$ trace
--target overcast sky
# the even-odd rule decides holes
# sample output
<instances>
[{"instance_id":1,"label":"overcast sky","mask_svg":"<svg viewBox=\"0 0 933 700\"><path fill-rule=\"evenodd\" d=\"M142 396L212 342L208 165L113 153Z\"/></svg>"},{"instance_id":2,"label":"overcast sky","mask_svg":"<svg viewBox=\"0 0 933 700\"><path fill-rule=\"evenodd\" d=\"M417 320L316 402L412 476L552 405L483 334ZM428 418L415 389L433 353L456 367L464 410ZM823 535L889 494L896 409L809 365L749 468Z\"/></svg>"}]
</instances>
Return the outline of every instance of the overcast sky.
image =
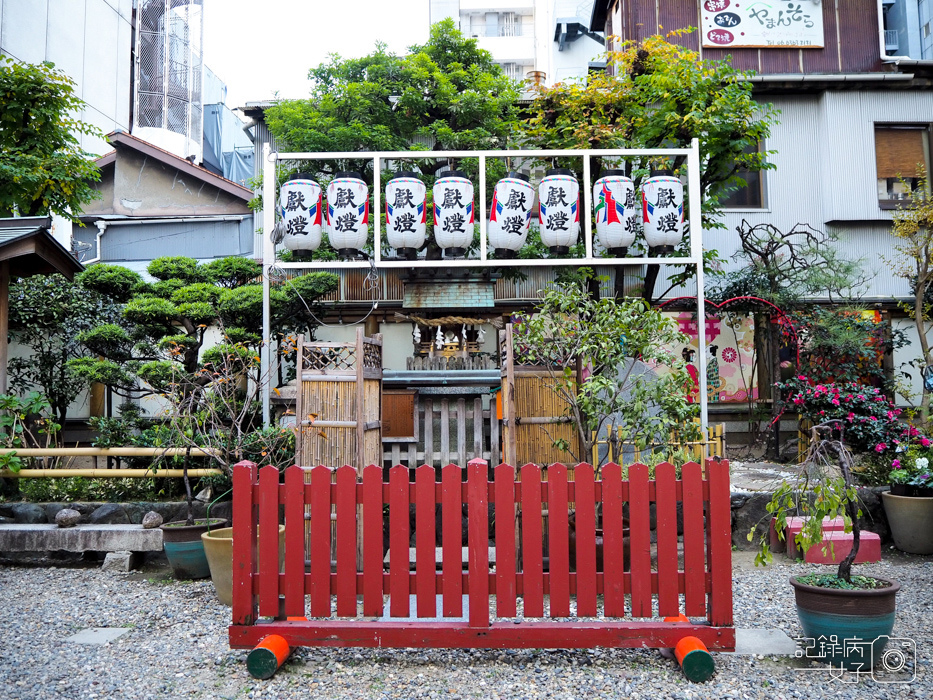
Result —
<instances>
[{"instance_id":1,"label":"overcast sky","mask_svg":"<svg viewBox=\"0 0 933 700\"><path fill-rule=\"evenodd\" d=\"M204 0L204 63L228 86L227 105L233 109L248 102L272 98L277 94L282 98L300 98L308 95L307 71L324 61L329 53L338 53L344 57L358 57L371 53L377 40L385 42L395 53L402 53L410 45L426 41L428 34L428 0Z\"/></svg>"}]
</instances>

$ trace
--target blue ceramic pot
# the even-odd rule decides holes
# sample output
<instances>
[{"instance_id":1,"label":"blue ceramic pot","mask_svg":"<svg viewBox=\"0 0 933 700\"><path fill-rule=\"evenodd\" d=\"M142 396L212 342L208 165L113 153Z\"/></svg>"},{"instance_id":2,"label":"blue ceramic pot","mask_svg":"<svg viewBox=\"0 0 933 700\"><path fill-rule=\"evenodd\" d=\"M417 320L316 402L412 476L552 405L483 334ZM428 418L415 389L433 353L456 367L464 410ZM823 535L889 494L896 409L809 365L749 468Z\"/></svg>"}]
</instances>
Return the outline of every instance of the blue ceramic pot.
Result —
<instances>
[{"instance_id":1,"label":"blue ceramic pot","mask_svg":"<svg viewBox=\"0 0 933 700\"><path fill-rule=\"evenodd\" d=\"M223 528L228 524L226 520L213 517L210 521L204 520L197 520L194 525L187 525L182 521L163 524L160 528L163 534L163 546L175 578L183 580L206 578L210 576L210 570L200 535L212 529Z\"/></svg>"},{"instance_id":2,"label":"blue ceramic pot","mask_svg":"<svg viewBox=\"0 0 933 700\"><path fill-rule=\"evenodd\" d=\"M810 586L791 577L790 582L794 588L798 616L806 636L814 641L815 649L807 653L809 659L817 654L837 668L841 666L851 670L869 670L873 660L879 660L895 622L895 597L901 586L897 582L874 577L888 584L885 588L848 590ZM846 640L856 640L847 644Z\"/></svg>"}]
</instances>

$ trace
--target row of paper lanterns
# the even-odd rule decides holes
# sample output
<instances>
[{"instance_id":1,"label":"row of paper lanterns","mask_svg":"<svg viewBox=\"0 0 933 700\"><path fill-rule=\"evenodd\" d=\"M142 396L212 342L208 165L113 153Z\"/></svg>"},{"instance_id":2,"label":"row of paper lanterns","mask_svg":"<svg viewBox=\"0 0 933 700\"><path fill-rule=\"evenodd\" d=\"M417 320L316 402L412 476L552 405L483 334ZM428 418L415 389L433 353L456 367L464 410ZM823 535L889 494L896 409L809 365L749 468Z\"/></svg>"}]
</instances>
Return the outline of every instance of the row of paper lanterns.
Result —
<instances>
[{"instance_id":1,"label":"row of paper lanterns","mask_svg":"<svg viewBox=\"0 0 933 700\"><path fill-rule=\"evenodd\" d=\"M603 171L592 190L598 244L618 257L624 256L641 231L648 246L660 253L671 252L683 237L683 184L667 171L653 171L637 193L634 182L620 170ZM319 249L325 221L331 245L344 257L352 257L365 246L368 237L369 189L358 172L338 172L327 188L325 210L322 187L308 175L297 173L281 186L280 203L285 230L284 245L301 255ZM511 171L495 185L487 228L489 245L502 258L514 257L525 243L530 228L535 191L527 175ZM549 169L537 188L541 241L555 254L566 254L579 238L580 224L579 183L570 169ZM474 186L462 171L446 171L434 183L434 239L447 257L462 257L474 238ZM413 172L398 172L388 181L385 190L387 240L400 254L413 259L426 240L427 217L426 186Z\"/></svg>"}]
</instances>

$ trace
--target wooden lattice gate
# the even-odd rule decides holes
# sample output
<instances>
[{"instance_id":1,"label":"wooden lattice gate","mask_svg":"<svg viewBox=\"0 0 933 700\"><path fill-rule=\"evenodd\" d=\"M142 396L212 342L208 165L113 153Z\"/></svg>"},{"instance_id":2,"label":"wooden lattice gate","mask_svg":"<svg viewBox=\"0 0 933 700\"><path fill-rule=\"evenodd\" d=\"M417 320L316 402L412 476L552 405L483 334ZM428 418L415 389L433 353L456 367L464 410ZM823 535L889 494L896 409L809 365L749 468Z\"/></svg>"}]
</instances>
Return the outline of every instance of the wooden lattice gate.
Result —
<instances>
[{"instance_id":1,"label":"wooden lattice gate","mask_svg":"<svg viewBox=\"0 0 933 700\"><path fill-rule=\"evenodd\" d=\"M361 465L382 464L381 413L382 375L382 336L365 337L362 327L358 328L355 342L346 343L298 341L298 389L296 401L296 423L299 428L296 439L296 463L304 465L323 465L333 468L350 464Z\"/></svg>"},{"instance_id":2,"label":"wooden lattice gate","mask_svg":"<svg viewBox=\"0 0 933 700\"><path fill-rule=\"evenodd\" d=\"M548 465L555 462L572 463L583 457L577 430L570 421L567 404L553 389L553 378L546 368L515 365L513 324L508 324L500 334L500 347L502 383L501 397L502 405L502 422L503 458L506 463L523 465L529 463ZM563 440L570 448L562 449L557 445Z\"/></svg>"}]
</instances>

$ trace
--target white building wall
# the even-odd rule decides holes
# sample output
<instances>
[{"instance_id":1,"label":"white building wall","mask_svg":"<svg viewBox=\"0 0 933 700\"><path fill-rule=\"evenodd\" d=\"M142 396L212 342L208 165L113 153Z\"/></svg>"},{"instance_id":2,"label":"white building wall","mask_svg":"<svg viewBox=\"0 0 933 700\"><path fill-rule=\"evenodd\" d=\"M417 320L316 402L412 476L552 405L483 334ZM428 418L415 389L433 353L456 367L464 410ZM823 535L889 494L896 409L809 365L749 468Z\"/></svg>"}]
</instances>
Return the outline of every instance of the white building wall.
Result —
<instances>
[{"instance_id":1,"label":"white building wall","mask_svg":"<svg viewBox=\"0 0 933 700\"><path fill-rule=\"evenodd\" d=\"M78 117L107 133L117 129L129 131L130 93L132 0L0 0L0 52L21 61L31 63L51 61L76 82L76 95L88 104ZM100 155L112 149L101 139L80 135L81 145L85 150Z\"/></svg>"},{"instance_id":2,"label":"white building wall","mask_svg":"<svg viewBox=\"0 0 933 700\"><path fill-rule=\"evenodd\" d=\"M728 268L736 267L730 258L738 246L737 228L745 219L749 224L770 223L785 231L800 223L838 232L843 253L852 259L861 259L866 273L870 278L861 291L865 300L909 296L907 281L893 276L887 261L897 258L889 232L893 213L878 206L873 126L877 123L929 123L933 118L933 94L913 91L835 91L814 95L778 96L770 100L782 113L765 147L778 152L771 159L778 169L765 173L765 208L727 210L723 218L726 229L705 231L704 244L729 260Z\"/></svg>"}]
</instances>

